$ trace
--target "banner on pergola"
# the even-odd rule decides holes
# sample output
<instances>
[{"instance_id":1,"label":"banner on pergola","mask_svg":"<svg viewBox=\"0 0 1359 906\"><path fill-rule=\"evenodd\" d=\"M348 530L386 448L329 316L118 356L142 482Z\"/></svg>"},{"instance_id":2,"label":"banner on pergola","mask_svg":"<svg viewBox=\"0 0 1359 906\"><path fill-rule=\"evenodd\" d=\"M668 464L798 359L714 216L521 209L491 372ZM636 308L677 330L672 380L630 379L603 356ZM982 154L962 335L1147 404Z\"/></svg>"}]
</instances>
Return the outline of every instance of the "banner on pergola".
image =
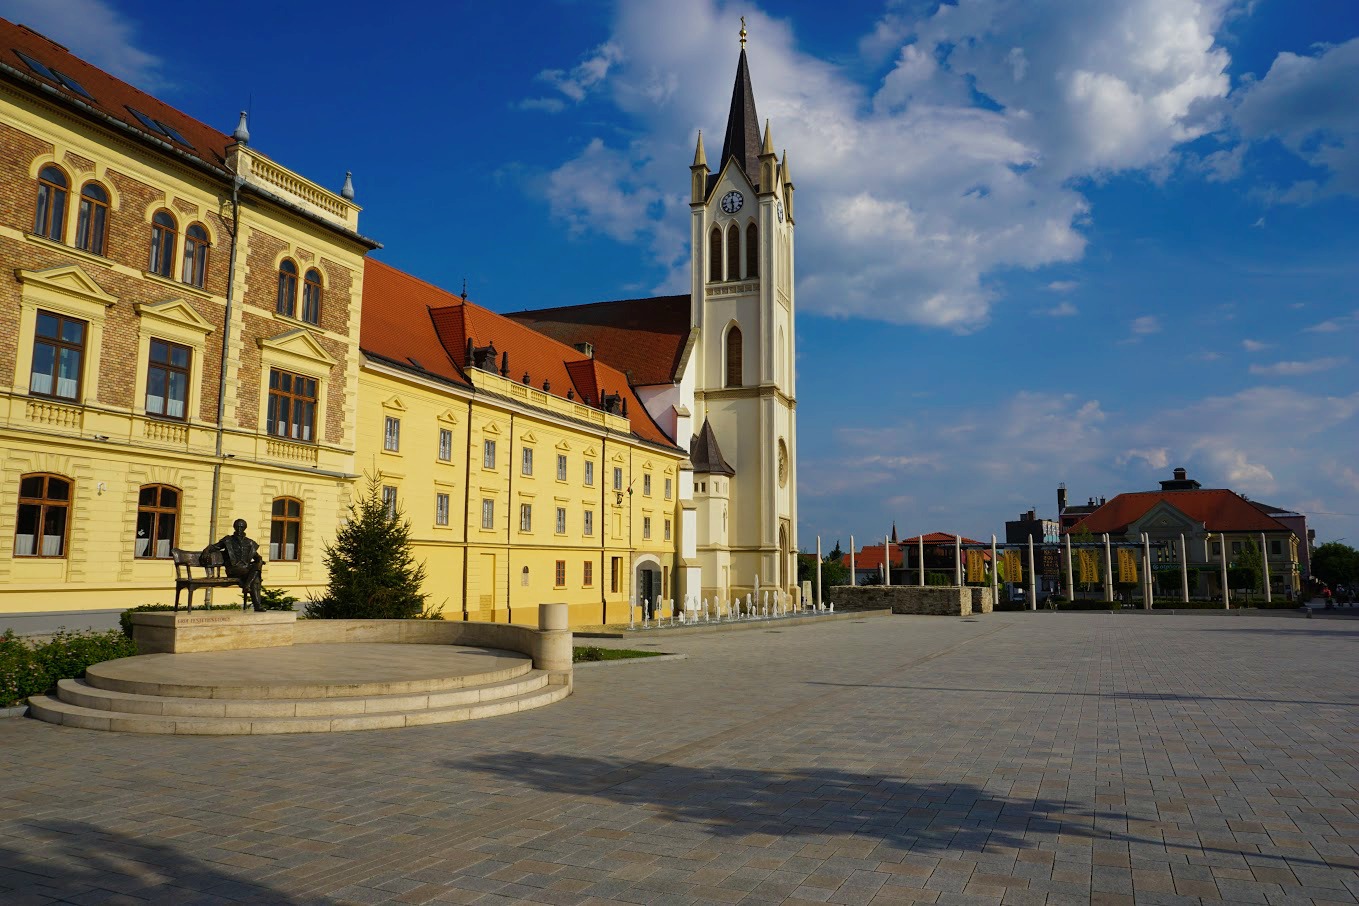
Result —
<instances>
[{"instance_id":1,"label":"banner on pergola","mask_svg":"<svg viewBox=\"0 0 1359 906\"><path fill-rule=\"evenodd\" d=\"M1120 583L1129 584L1135 584L1138 580L1137 557L1135 552L1128 548L1118 548L1118 567Z\"/></svg>"}]
</instances>

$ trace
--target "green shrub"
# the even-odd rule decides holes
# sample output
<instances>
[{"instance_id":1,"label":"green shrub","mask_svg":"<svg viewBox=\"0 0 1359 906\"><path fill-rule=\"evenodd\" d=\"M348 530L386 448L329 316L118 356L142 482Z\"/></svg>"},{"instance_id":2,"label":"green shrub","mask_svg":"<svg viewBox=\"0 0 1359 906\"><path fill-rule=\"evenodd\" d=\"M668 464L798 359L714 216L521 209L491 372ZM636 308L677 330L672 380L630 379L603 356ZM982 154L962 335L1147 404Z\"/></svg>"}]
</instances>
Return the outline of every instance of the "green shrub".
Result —
<instances>
[{"instance_id":1,"label":"green shrub","mask_svg":"<svg viewBox=\"0 0 1359 906\"><path fill-rule=\"evenodd\" d=\"M118 630L71 632L61 629L45 642L33 644L7 631L0 638L0 708L22 703L27 697L45 692L61 679L81 677L89 665L137 654L133 642Z\"/></svg>"}]
</instances>

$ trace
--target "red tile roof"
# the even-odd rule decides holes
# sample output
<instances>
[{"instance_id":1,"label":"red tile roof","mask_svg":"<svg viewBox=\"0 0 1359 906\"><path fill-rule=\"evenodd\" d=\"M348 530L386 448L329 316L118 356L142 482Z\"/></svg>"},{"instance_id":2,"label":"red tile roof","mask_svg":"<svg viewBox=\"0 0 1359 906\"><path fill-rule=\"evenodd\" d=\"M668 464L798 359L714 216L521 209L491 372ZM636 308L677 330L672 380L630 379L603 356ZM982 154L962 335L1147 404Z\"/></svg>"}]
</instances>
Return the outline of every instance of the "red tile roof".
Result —
<instances>
[{"instance_id":1,"label":"red tile roof","mask_svg":"<svg viewBox=\"0 0 1359 906\"><path fill-rule=\"evenodd\" d=\"M141 137L175 149L217 167L225 161L225 148L234 142L229 136L214 129L73 55L65 47L22 25L0 19L0 62L42 86L38 91L69 106L81 107L88 116L90 110L116 120ZM16 54L16 49L52 70L71 78L89 93L90 97L85 97L58 81L52 81L34 70ZM150 129L134 116L129 107L171 127L189 143L188 147Z\"/></svg>"},{"instance_id":2,"label":"red tile roof","mask_svg":"<svg viewBox=\"0 0 1359 906\"><path fill-rule=\"evenodd\" d=\"M883 545L868 545L855 554L855 569L880 569L883 559ZM892 543L892 564L894 569L905 565L904 558L907 550L914 550L919 543L920 535ZM953 546L955 537L952 533L932 532L924 535L925 545L942 545ZM977 541L964 536L961 541L965 545L981 545L990 543ZM848 568L850 564L849 554L845 554L840 561ZM990 561L990 550L983 550L984 559Z\"/></svg>"},{"instance_id":3,"label":"red tile roof","mask_svg":"<svg viewBox=\"0 0 1359 906\"><path fill-rule=\"evenodd\" d=\"M883 545L867 545L854 555L856 570L867 570L880 569L883 563ZM901 548L897 545L892 545L892 567L896 568L902 565ZM847 568L850 564L850 554L845 554L841 561Z\"/></svg>"},{"instance_id":4,"label":"red tile roof","mask_svg":"<svg viewBox=\"0 0 1359 906\"><path fill-rule=\"evenodd\" d=\"M956 536L950 533L938 532L931 532L923 536L924 544L941 544L954 545ZM990 542L982 542L962 536L960 541L965 545L977 545ZM914 545L919 544L921 535L900 541L900 543Z\"/></svg>"},{"instance_id":5,"label":"red tile roof","mask_svg":"<svg viewBox=\"0 0 1359 906\"><path fill-rule=\"evenodd\" d=\"M1287 527L1233 491L1225 489L1201 489L1197 490L1135 492L1118 495L1065 531L1072 533L1088 531L1094 534L1121 534L1158 504L1163 501L1196 522L1204 524L1210 532L1289 531Z\"/></svg>"},{"instance_id":6,"label":"red tile roof","mask_svg":"<svg viewBox=\"0 0 1359 906\"><path fill-rule=\"evenodd\" d=\"M424 373L453 384L471 386L464 365L467 340L479 347L494 345L498 353L508 353L509 380L520 381L526 372L531 386L541 391L546 380L550 394L566 400L569 391L582 402L597 407L602 394L620 394L625 402L634 436L673 449L676 445L654 421L629 386L623 374L601 361L589 359L573 348L534 331L520 323L370 258L365 262L360 346L364 353L410 371Z\"/></svg>"},{"instance_id":7,"label":"red tile roof","mask_svg":"<svg viewBox=\"0 0 1359 906\"><path fill-rule=\"evenodd\" d=\"M678 379L677 371L690 331L690 295L679 295L596 303L508 313L508 317L569 346L589 342L594 348L594 356L629 376L633 387L671 383Z\"/></svg>"}]
</instances>

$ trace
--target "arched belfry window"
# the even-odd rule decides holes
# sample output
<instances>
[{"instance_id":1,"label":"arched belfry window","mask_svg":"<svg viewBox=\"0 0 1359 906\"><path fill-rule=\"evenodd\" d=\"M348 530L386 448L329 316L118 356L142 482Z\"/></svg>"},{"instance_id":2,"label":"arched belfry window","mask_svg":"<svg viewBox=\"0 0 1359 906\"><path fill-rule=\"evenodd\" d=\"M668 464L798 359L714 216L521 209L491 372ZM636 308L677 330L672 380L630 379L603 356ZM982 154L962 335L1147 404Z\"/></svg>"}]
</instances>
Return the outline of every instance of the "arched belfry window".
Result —
<instances>
[{"instance_id":1,"label":"arched belfry window","mask_svg":"<svg viewBox=\"0 0 1359 906\"><path fill-rule=\"evenodd\" d=\"M740 280L740 233L739 228L735 223L728 228L726 252L727 250L726 280Z\"/></svg>"},{"instance_id":2,"label":"arched belfry window","mask_svg":"<svg viewBox=\"0 0 1359 906\"><path fill-rule=\"evenodd\" d=\"M754 278L759 276L759 243L758 228L756 224L751 222L746 229L746 278Z\"/></svg>"},{"instance_id":3,"label":"arched belfry window","mask_svg":"<svg viewBox=\"0 0 1359 906\"><path fill-rule=\"evenodd\" d=\"M722 234L719 227L714 226L711 231L709 239L709 281L713 282L720 281L722 277L723 254L722 243Z\"/></svg>"},{"instance_id":4,"label":"arched belfry window","mask_svg":"<svg viewBox=\"0 0 1359 906\"><path fill-rule=\"evenodd\" d=\"M732 325L727 333L726 346L726 372L725 387L737 387L742 385L742 335L738 326Z\"/></svg>"}]
</instances>

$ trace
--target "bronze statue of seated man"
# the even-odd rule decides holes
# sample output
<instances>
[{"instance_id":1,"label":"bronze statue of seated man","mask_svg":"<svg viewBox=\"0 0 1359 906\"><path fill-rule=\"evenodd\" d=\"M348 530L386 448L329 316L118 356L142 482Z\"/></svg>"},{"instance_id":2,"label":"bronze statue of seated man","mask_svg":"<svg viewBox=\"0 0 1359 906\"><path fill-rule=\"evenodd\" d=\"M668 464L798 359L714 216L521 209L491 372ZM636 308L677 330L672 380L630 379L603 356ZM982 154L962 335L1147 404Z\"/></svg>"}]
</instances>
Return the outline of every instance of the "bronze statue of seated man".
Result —
<instances>
[{"instance_id":1,"label":"bronze statue of seated man","mask_svg":"<svg viewBox=\"0 0 1359 906\"><path fill-rule=\"evenodd\" d=\"M233 524L233 534L224 537L208 549L222 552L224 558L226 575L239 580L255 611L259 612L264 610L261 598L262 588L262 569L265 562L259 552L259 544L245 535L246 521L238 518Z\"/></svg>"}]
</instances>

